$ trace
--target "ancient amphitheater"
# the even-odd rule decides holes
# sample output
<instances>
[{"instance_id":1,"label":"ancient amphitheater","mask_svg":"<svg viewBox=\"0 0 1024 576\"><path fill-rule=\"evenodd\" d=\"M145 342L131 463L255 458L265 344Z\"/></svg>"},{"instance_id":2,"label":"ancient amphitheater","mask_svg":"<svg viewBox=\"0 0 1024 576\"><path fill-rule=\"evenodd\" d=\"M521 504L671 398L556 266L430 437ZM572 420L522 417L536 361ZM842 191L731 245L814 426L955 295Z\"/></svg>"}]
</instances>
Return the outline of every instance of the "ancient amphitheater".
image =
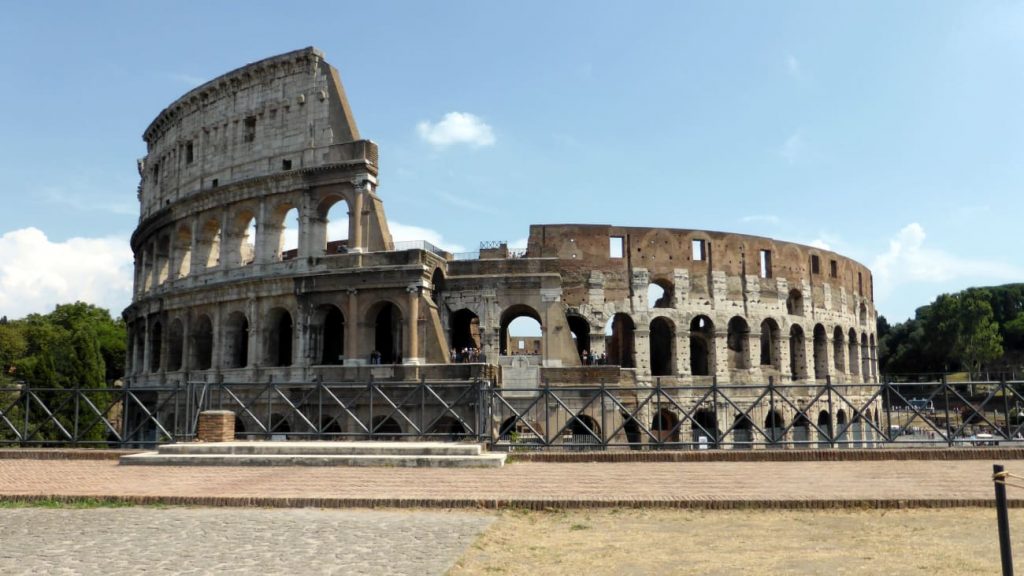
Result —
<instances>
[{"instance_id":1,"label":"ancient amphitheater","mask_svg":"<svg viewBox=\"0 0 1024 576\"><path fill-rule=\"evenodd\" d=\"M546 437L581 429L606 441L650 442L651 434L638 436L634 425L685 440L691 426L726 441L750 425L776 428L788 438L813 439L813 419L821 432L835 423L877 419L875 313L870 269L831 251L757 236L697 230L569 224L531 225L526 251L498 242L483 242L478 253L453 255L425 242L393 242L378 186L378 147L360 135L338 74L317 49L309 48L251 63L192 90L164 109L144 132L148 155L139 162L140 222L131 239L136 264L134 300L124 313L130 336L128 385L139 390L202 382L217 385L274 383L280 402L289 397L288 384L343 383L483 382L501 392L501 411L470 417L472 406L444 409L432 419L460 429L495 436L518 430ZM277 418L273 425L295 433L303 406L296 399L286 411L250 406L239 430L260 429L259 419ZM337 432L365 431L366 402L346 404L320 419ZM567 390L565 405L551 418L530 392L544 387ZM611 411L604 396L597 404L567 392L588 387L622 391ZM509 324L522 316L539 322L541 337L532 340L509 335ZM750 401L709 404L706 389L731 389L729 398ZM386 429L409 434L408 421L392 417ZM645 390L666 390L651 402ZM312 431L325 432L311 415Z\"/></svg>"}]
</instances>

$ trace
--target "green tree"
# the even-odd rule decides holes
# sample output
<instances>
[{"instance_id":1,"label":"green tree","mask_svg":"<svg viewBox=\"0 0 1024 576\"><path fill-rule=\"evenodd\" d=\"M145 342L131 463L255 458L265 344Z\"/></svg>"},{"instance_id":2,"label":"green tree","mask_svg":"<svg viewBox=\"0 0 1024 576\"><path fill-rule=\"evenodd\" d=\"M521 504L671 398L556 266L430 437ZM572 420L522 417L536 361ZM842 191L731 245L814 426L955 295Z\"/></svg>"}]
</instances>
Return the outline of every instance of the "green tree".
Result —
<instances>
[{"instance_id":1,"label":"green tree","mask_svg":"<svg viewBox=\"0 0 1024 576\"><path fill-rule=\"evenodd\" d=\"M968 290L959 295L954 323L957 329L957 333L953 351L963 365L973 373L977 372L987 363L997 359L1003 355L1002 338L991 306L986 298L987 294L981 290Z\"/></svg>"}]
</instances>

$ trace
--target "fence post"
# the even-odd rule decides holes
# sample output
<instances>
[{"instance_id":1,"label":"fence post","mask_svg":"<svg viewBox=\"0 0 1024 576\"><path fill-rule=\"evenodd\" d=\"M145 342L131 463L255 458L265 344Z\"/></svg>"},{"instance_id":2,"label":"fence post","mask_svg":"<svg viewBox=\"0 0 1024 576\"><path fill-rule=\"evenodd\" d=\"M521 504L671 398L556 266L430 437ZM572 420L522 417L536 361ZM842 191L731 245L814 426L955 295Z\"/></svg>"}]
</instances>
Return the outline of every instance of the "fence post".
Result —
<instances>
[{"instance_id":1,"label":"fence post","mask_svg":"<svg viewBox=\"0 0 1024 576\"><path fill-rule=\"evenodd\" d=\"M1007 441L1011 439L1011 433L1009 409L1009 400L1007 394L1007 384L1005 374L1004 372L1001 376L1000 381L999 390L1003 397L1005 430L1004 437Z\"/></svg>"},{"instance_id":2,"label":"fence post","mask_svg":"<svg viewBox=\"0 0 1024 576\"><path fill-rule=\"evenodd\" d=\"M892 382L889 380L883 383L885 395L885 404L886 426L884 437L891 443L895 441L895 439L892 435L892 414L891 416L892 406L891 400Z\"/></svg>"},{"instance_id":3,"label":"fence post","mask_svg":"<svg viewBox=\"0 0 1024 576\"><path fill-rule=\"evenodd\" d=\"M549 412L550 387L549 382L545 377L544 382L543 396L544 394L544 404L545 426L544 432L545 440L545 446L550 446L554 440L551 436L550 429L550 410Z\"/></svg>"},{"instance_id":4,"label":"fence post","mask_svg":"<svg viewBox=\"0 0 1024 576\"><path fill-rule=\"evenodd\" d=\"M1003 465L993 464L993 475L995 495L995 499L1002 571L1003 576L1013 576L1013 569L1011 543L1009 529L1008 510L1004 480L1006 476Z\"/></svg>"},{"instance_id":5,"label":"fence post","mask_svg":"<svg viewBox=\"0 0 1024 576\"><path fill-rule=\"evenodd\" d=\"M720 448L720 441L725 438L720 438L720 427L718 419L718 409L717 397L719 393L717 383L717 375L712 377L712 413L714 416L713 445L714 449Z\"/></svg>"},{"instance_id":6,"label":"fence post","mask_svg":"<svg viewBox=\"0 0 1024 576\"><path fill-rule=\"evenodd\" d=\"M80 399L82 392L80 385L74 389L74 421L72 441L72 445L77 445L79 437L80 407Z\"/></svg>"},{"instance_id":7,"label":"fence post","mask_svg":"<svg viewBox=\"0 0 1024 576\"><path fill-rule=\"evenodd\" d=\"M606 449L611 440L610 436L606 441L605 436L607 432L606 419L606 397L605 382L602 380L600 393L601 397L601 441L604 448Z\"/></svg>"},{"instance_id":8,"label":"fence post","mask_svg":"<svg viewBox=\"0 0 1024 576\"><path fill-rule=\"evenodd\" d=\"M826 384L827 399L829 416L828 421L828 433L830 449L836 449L836 433L837 424L835 420L831 380L830 376L826 374L825 380Z\"/></svg>"},{"instance_id":9,"label":"fence post","mask_svg":"<svg viewBox=\"0 0 1024 576\"><path fill-rule=\"evenodd\" d=\"M768 433L769 437L768 436L769 446L774 447L778 443L775 436L775 431L777 424L775 417L774 406L774 377L770 375L768 379L769 397L769 416L772 425Z\"/></svg>"},{"instance_id":10,"label":"fence post","mask_svg":"<svg viewBox=\"0 0 1024 576\"><path fill-rule=\"evenodd\" d=\"M954 440L949 409L949 390L946 376L944 373L941 378L941 383L943 388L944 406L947 445L950 447L954 447Z\"/></svg>"},{"instance_id":11,"label":"fence post","mask_svg":"<svg viewBox=\"0 0 1024 576\"><path fill-rule=\"evenodd\" d=\"M371 371L367 386L368 387L369 407L369 417L367 422L368 426L367 426L369 433L369 439L372 441L374 437L375 427L373 423L374 417L374 403L373 399L374 393L374 384L373 375Z\"/></svg>"}]
</instances>

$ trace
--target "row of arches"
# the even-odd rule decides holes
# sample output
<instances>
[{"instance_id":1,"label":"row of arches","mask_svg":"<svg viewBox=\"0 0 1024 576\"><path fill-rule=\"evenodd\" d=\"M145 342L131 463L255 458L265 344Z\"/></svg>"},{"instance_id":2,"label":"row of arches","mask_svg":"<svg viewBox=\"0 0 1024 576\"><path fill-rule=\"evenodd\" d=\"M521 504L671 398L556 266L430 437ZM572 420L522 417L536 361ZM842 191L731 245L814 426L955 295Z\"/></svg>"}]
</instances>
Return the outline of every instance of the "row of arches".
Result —
<instances>
[{"instance_id":1,"label":"row of arches","mask_svg":"<svg viewBox=\"0 0 1024 576\"><path fill-rule=\"evenodd\" d=\"M671 309L675 307L674 284L667 279L657 279L648 284L648 306L650 310L666 308ZM804 292L797 288L793 288L788 291L786 302L786 314L793 316L806 316ZM868 323L868 306L862 301L856 307L856 313L860 326L865 327Z\"/></svg>"},{"instance_id":2,"label":"row of arches","mask_svg":"<svg viewBox=\"0 0 1024 576\"><path fill-rule=\"evenodd\" d=\"M129 360L131 372L135 374L185 370L208 370L212 368L237 369L256 365L267 367L287 367L297 361L298 333L292 312L282 307L274 307L267 312L260 323L259 338L252 340L254 332L248 316L239 309L228 313L219 327L215 326L210 314L200 313L188 322L179 317L171 320L165 332L164 322L157 318L131 325ZM332 304L323 304L315 309L310 320L309 353L313 364L328 365L344 364L346 356L346 318L341 309ZM401 360L404 324L401 308L389 301L382 301L370 307L368 320L372 328L372 358L365 359L372 363L395 363Z\"/></svg>"},{"instance_id":3,"label":"row of arches","mask_svg":"<svg viewBox=\"0 0 1024 576\"><path fill-rule=\"evenodd\" d=\"M348 198L340 193L326 195L308 214L302 214L302 207L292 202L282 202L268 209L260 222L261 207L254 203L232 206L230 213L200 215L189 221L181 221L168 232L158 235L140 249L136 255L136 291L142 293L171 280L218 268L227 269L247 266L257 262L268 263L295 258L301 249L300 239L305 241L310 254L318 256L348 251L351 238L359 239L351 233L348 216L351 212Z\"/></svg>"}]
</instances>

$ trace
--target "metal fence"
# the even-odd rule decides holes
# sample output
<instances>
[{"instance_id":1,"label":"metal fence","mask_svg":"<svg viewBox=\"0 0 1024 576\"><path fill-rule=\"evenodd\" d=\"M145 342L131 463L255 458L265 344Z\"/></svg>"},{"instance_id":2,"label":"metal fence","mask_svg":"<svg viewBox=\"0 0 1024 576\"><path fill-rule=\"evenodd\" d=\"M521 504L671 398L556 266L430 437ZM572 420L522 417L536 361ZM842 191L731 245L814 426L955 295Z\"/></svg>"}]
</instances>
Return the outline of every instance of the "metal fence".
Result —
<instances>
[{"instance_id":1,"label":"metal fence","mask_svg":"<svg viewBox=\"0 0 1024 576\"><path fill-rule=\"evenodd\" d=\"M535 450L829 448L984 445L1024 439L1024 381L884 383L880 385L818 383L804 384L656 386L651 387L547 386L536 388L500 388L481 380L397 382L371 380L365 382L268 383L191 383L167 387L76 389L21 387L0 388L0 445L138 447L195 438L199 412L213 408L236 412L236 435L250 439L441 439L489 442L495 449L514 451Z\"/></svg>"}]
</instances>

